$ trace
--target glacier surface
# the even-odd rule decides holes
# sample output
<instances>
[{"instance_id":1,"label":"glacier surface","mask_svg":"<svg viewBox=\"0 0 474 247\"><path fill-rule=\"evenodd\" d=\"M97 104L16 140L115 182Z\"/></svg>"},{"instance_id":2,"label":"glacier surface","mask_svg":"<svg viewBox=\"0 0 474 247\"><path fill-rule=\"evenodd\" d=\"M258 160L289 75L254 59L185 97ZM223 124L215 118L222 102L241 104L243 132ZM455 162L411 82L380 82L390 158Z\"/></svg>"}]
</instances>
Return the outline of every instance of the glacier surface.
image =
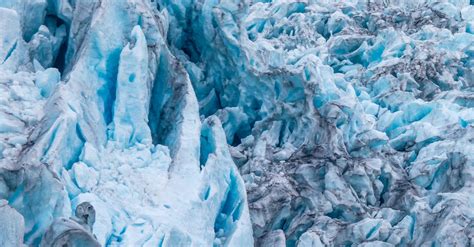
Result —
<instances>
[{"instance_id":1,"label":"glacier surface","mask_svg":"<svg viewBox=\"0 0 474 247\"><path fill-rule=\"evenodd\" d=\"M474 9L473 0L53 0L0 0L0 246L291 246L306 247L329 246L474 246Z\"/></svg>"}]
</instances>

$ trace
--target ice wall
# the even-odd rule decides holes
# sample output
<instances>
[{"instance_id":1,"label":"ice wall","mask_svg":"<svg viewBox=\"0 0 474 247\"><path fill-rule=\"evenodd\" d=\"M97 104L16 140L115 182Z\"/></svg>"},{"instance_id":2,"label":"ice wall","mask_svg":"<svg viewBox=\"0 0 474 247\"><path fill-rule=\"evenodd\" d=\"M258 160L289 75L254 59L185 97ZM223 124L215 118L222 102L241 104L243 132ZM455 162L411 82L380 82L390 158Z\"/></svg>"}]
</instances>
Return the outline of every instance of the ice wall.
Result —
<instances>
[{"instance_id":1,"label":"ice wall","mask_svg":"<svg viewBox=\"0 0 474 247\"><path fill-rule=\"evenodd\" d=\"M0 246L247 246L473 246L474 106L474 32L473 3L466 0L427 1L422 0L350 1L281 0L265 1L241 0L2 0L0 4L0 216Z\"/></svg>"},{"instance_id":2,"label":"ice wall","mask_svg":"<svg viewBox=\"0 0 474 247\"><path fill-rule=\"evenodd\" d=\"M166 11L160 12L154 3L147 1L110 1L42 1L4 2L1 9L2 43L0 47L2 100L0 188L2 203L0 214L4 215L0 236L1 246L17 246L22 244L40 246L248 246L252 245L253 239L244 183L229 153L220 122L217 118L200 119L198 102L188 76L181 62L176 59L165 40L168 23ZM216 142L215 149L201 153L201 131ZM23 17L32 11L39 18L32 20ZM200 155L209 157L200 163Z\"/></svg>"}]
</instances>

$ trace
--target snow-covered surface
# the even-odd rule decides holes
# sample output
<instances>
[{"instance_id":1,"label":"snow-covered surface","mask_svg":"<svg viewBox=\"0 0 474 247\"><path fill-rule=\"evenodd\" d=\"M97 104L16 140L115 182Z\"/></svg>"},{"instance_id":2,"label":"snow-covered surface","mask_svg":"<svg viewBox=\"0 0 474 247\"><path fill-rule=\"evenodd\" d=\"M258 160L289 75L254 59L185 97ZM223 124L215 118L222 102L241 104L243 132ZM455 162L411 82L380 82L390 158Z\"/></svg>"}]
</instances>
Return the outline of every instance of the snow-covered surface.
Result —
<instances>
[{"instance_id":1,"label":"snow-covered surface","mask_svg":"<svg viewBox=\"0 0 474 247\"><path fill-rule=\"evenodd\" d=\"M348 1L286 0L87 0L2 0L0 4L0 220L0 246L7 246L186 246L469 246L474 244L474 4L468 0L352 0Z\"/></svg>"}]
</instances>

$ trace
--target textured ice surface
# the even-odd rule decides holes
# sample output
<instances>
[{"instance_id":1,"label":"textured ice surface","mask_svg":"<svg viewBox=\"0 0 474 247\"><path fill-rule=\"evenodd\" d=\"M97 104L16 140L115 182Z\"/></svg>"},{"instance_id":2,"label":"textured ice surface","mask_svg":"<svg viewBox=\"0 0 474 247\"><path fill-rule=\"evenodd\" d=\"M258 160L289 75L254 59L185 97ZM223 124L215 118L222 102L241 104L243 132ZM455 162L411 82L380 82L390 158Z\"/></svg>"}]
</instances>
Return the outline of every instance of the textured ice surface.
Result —
<instances>
[{"instance_id":1,"label":"textured ice surface","mask_svg":"<svg viewBox=\"0 0 474 247\"><path fill-rule=\"evenodd\" d=\"M474 246L474 31L473 2L466 0L352 0L348 1L284 0L263 1L241 0L0 0L0 246L264 246Z\"/></svg>"}]
</instances>

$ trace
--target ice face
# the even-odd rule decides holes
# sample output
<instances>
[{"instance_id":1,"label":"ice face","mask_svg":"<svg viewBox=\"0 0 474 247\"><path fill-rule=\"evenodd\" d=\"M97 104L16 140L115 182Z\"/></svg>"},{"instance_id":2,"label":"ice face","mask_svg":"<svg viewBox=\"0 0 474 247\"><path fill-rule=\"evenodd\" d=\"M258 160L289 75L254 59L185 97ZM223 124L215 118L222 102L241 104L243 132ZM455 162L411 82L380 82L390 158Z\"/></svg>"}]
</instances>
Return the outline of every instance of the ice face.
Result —
<instances>
[{"instance_id":1,"label":"ice face","mask_svg":"<svg viewBox=\"0 0 474 247\"><path fill-rule=\"evenodd\" d=\"M8 201L2 199L0 202L0 216L2 217L3 223L0 228L2 234L2 238L0 238L0 243L3 246L21 246L23 243L24 226L24 222L23 218L16 210L12 208L8 205Z\"/></svg>"},{"instance_id":2,"label":"ice face","mask_svg":"<svg viewBox=\"0 0 474 247\"><path fill-rule=\"evenodd\" d=\"M466 246L473 245L474 108L474 25L472 0L433 1L341 1L141 0L65 1L59 0L0 1L0 185L0 246L217 246Z\"/></svg>"}]
</instances>

